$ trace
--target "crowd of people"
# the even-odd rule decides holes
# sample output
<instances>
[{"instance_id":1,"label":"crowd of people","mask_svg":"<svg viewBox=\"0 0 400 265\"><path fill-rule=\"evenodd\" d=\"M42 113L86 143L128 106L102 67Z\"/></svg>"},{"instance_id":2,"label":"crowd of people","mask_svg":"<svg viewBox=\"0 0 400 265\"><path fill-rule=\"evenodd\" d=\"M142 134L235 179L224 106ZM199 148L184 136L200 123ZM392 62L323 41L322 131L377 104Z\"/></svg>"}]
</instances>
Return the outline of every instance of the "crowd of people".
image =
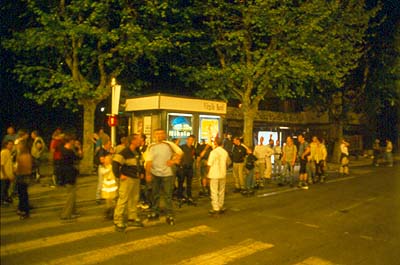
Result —
<instances>
[{"instance_id":1,"label":"crowd of people","mask_svg":"<svg viewBox=\"0 0 400 265\"><path fill-rule=\"evenodd\" d=\"M147 211L148 220L158 220L162 214L166 214L166 222L172 226L175 222L173 200L177 200L180 207L184 202L191 206L196 204L192 186L194 178L199 180L199 197L209 197L211 202L210 215L224 214L225 209L224 205L227 170L231 168L234 185L233 193L240 193L245 196L252 196L257 189L261 189L270 184L294 186L303 189L308 189L310 184L326 182L326 164L328 152L323 139L313 135L310 144L302 133L296 136L297 144L292 136L288 136L282 145L280 139L273 139L271 135L267 142L262 136L254 148L245 146L239 136L226 135L222 138L216 137L211 143L203 139L198 143L195 136L190 134L181 145L178 138L168 142L165 130L157 128L154 132L154 143L147 144L145 134L134 134L121 138L118 146L113 147L109 136L101 129L93 134L94 154L94 171L98 177L97 189L93 197L97 204L105 204L104 217L113 221L116 231L124 231L127 226L143 227L143 221L139 214L140 209ZM78 167L79 161L83 156L81 144L72 134L64 133L61 128L57 128L52 135L49 149L36 130L29 135L26 130L20 130L16 133L14 127L9 127L2 142L1 161L1 204L6 206L12 203L12 195L17 193L19 201L17 212L23 220L29 217L30 209L28 191L29 180L40 180L40 163L49 156L53 164L52 186L61 186L66 188L67 198L60 215L61 220L71 220L79 217L76 207L76 181L79 174ZM341 155L339 173L345 175L349 175L349 143L343 139L340 146ZM387 140L387 145L385 150L389 165L393 165L391 141ZM298 175L295 176L295 167L299 165ZM165 202L162 209L160 205L161 198Z\"/></svg>"},{"instance_id":2,"label":"crowd of people","mask_svg":"<svg viewBox=\"0 0 400 265\"><path fill-rule=\"evenodd\" d=\"M71 219L76 212L76 187L75 189L76 180L79 174L78 167L79 160L83 156L80 142L76 140L74 135L67 133L62 133L60 128L56 129L52 136L51 142L48 149L43 139L35 129L29 134L28 130L21 129L16 132L14 127L11 126L7 128L7 133L2 141L1 160L1 206L8 206L13 202L13 198L18 197L18 202L17 213L21 219L29 218L32 207L29 202L29 198L28 187L31 182L40 180L41 175L40 170L40 164L47 160L51 157L54 164L53 187L56 183L61 186L66 186L68 195L65 204L60 215L60 219Z\"/></svg>"}]
</instances>

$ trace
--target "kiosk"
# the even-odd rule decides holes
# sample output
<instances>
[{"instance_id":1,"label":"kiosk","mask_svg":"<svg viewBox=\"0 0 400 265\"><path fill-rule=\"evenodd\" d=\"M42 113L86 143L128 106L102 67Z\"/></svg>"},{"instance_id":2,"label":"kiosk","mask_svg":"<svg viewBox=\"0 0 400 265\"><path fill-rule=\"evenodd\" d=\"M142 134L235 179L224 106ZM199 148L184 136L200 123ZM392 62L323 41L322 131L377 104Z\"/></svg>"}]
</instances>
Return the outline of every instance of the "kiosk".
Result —
<instances>
[{"instance_id":1,"label":"kiosk","mask_svg":"<svg viewBox=\"0 0 400 265\"><path fill-rule=\"evenodd\" d=\"M191 135L195 135L198 141L204 140L210 143L216 136L223 137L222 130L223 118L226 116L227 106L226 102L214 100L209 100L161 94L130 98L126 100L125 112L128 113L129 119L128 131L131 133L144 133L150 143L153 138L153 131L158 128L165 129L169 141L176 138L184 139Z\"/></svg>"}]
</instances>

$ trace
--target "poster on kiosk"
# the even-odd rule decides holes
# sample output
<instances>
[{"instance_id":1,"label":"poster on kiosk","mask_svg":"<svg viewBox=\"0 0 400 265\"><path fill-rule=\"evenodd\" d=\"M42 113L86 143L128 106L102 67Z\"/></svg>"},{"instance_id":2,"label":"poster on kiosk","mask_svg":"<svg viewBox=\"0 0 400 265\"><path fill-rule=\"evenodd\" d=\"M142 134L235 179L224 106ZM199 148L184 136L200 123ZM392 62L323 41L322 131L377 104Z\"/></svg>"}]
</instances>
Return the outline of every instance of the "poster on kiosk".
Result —
<instances>
[{"instance_id":1,"label":"poster on kiosk","mask_svg":"<svg viewBox=\"0 0 400 265\"><path fill-rule=\"evenodd\" d=\"M219 116L204 115L200 115L199 120L200 118L199 133L199 140L205 140L205 142L211 144L217 136L222 137L220 134L221 121Z\"/></svg>"},{"instance_id":2,"label":"poster on kiosk","mask_svg":"<svg viewBox=\"0 0 400 265\"><path fill-rule=\"evenodd\" d=\"M172 113L168 113L168 138L171 139L176 139L178 138L182 140L187 138L188 137L193 134L193 115L189 114Z\"/></svg>"}]
</instances>

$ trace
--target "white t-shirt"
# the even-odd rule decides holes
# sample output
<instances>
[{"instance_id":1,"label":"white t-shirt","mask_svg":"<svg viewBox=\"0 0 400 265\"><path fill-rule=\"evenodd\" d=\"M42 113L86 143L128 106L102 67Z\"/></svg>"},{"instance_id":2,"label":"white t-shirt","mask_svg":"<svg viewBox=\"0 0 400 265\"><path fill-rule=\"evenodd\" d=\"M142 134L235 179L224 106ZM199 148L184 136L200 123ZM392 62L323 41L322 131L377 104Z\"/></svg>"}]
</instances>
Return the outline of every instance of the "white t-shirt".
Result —
<instances>
[{"instance_id":1,"label":"white t-shirt","mask_svg":"<svg viewBox=\"0 0 400 265\"><path fill-rule=\"evenodd\" d=\"M219 146L210 152L210 153L207 164L210 166L209 172L208 174L208 178L213 179L221 179L226 178L226 170L227 166L231 163L231 161L228 154L226 150L220 146Z\"/></svg>"},{"instance_id":2,"label":"white t-shirt","mask_svg":"<svg viewBox=\"0 0 400 265\"><path fill-rule=\"evenodd\" d=\"M152 161L151 173L155 176L162 177L172 176L173 172L171 167L167 165L167 161L171 159L175 153L182 156L182 150L175 144L171 142L163 141L165 142L154 144L148 147L148 151L146 157L146 162Z\"/></svg>"}]
</instances>

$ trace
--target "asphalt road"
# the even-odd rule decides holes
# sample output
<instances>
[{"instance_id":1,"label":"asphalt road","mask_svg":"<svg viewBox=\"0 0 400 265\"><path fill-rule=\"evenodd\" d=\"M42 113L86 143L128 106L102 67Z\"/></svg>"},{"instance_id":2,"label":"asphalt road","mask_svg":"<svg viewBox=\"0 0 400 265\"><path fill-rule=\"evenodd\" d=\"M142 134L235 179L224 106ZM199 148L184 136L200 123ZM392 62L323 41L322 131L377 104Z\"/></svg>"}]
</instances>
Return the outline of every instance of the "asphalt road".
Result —
<instances>
[{"instance_id":1,"label":"asphalt road","mask_svg":"<svg viewBox=\"0 0 400 265\"><path fill-rule=\"evenodd\" d=\"M65 197L65 190L61 188L53 189L46 185L36 184L29 189L31 202L35 207L29 220L19 220L15 213L15 205L1 210L1 265L16 264L119 264L244 264L311 265L337 264L394 265L400 264L400 165L391 168L387 167L357 166L353 168L350 177L340 177L332 171L326 183L313 185L307 190L271 185L251 197L231 193L232 187L229 183L226 199L227 213L213 217L207 214L210 205L207 198L198 199L197 206L184 205L180 208L176 207L176 226L169 226L162 219L158 222L146 222L145 228L128 228L125 233L115 232L112 223L104 220L102 216L104 205L96 205L94 199L96 176L83 177L79 180L78 205L81 216L76 222L69 223L61 222L58 217Z\"/></svg>"}]
</instances>

